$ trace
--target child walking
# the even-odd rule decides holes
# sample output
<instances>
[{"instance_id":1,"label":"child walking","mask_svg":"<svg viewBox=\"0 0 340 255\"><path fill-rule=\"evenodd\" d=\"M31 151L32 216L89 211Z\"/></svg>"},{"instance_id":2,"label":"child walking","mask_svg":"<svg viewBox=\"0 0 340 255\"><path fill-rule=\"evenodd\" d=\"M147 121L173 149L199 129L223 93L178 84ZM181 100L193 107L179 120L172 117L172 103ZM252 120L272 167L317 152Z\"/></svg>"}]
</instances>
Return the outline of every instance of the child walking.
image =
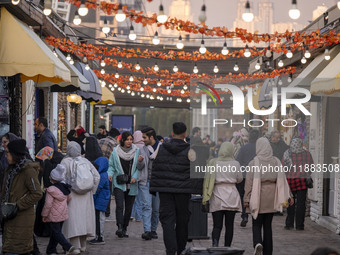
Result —
<instances>
[{"instance_id":1,"label":"child walking","mask_svg":"<svg viewBox=\"0 0 340 255\"><path fill-rule=\"evenodd\" d=\"M95 245L105 244L104 237L105 214L107 206L110 201L110 194L109 181L107 172L109 165L108 159L105 157L98 157L94 162L97 169L100 175L100 181L96 192L94 195L95 212L96 218L96 238L89 241L90 244Z\"/></svg>"},{"instance_id":2,"label":"child walking","mask_svg":"<svg viewBox=\"0 0 340 255\"><path fill-rule=\"evenodd\" d=\"M44 222L48 222L51 230L51 234L49 242L46 251L47 255L57 254L56 248L59 243L67 254L77 254L75 248L68 242L64 236L61 231L63 223L68 217L68 211L67 202L71 199L70 192L70 186L64 182L65 178L65 167L59 163L56 168L51 171L50 176L50 180L53 185L46 189L46 198L44 207L41 214Z\"/></svg>"}]
</instances>

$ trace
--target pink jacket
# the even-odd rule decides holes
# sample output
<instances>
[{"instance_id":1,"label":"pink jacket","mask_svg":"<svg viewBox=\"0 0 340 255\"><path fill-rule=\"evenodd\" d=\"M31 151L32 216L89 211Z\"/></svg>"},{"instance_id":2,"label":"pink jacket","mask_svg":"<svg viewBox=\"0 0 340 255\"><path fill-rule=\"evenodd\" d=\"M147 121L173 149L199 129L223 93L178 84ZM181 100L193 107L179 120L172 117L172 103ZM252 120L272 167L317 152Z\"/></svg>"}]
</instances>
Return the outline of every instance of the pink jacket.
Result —
<instances>
[{"instance_id":1,"label":"pink jacket","mask_svg":"<svg viewBox=\"0 0 340 255\"><path fill-rule=\"evenodd\" d=\"M50 187L46 189L46 198L44 207L41 214L42 216L47 218L47 222L62 222L68 219L68 208L67 204L71 197L70 195L64 195L61 190L54 186L50 186Z\"/></svg>"}]
</instances>

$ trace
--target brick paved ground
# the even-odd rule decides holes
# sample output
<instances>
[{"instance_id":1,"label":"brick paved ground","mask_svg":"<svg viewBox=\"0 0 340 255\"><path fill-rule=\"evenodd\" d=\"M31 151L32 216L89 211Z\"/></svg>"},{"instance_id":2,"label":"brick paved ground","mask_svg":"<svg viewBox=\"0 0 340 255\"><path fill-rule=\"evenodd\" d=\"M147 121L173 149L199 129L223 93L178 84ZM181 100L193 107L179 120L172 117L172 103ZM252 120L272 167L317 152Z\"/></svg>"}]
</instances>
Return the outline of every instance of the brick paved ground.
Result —
<instances>
[{"instance_id":1,"label":"brick paved ground","mask_svg":"<svg viewBox=\"0 0 340 255\"><path fill-rule=\"evenodd\" d=\"M283 230L285 217L283 216L274 216L273 225L274 255L308 255L316 248L320 246L327 246L332 247L340 251L340 236L333 233L306 218L305 231ZM116 227L114 219L111 216L106 223L105 236L106 245L87 246L88 250L84 255L91 254L136 255L149 255L153 254L161 255L165 255L161 225L158 230L159 239L150 241L145 241L140 238L143 231L143 226L141 222L131 222L128 231L130 237L121 239L115 236ZM245 249L245 255L253 254L252 242L251 221L246 228L240 228L240 214L236 214L234 229L234 237L232 246L239 248ZM211 245L211 240L195 240L187 246L208 247ZM48 238L38 238L38 243L42 252L45 251L48 240ZM208 232L210 235L212 228L212 219L209 214L208 225ZM114 199L112 201L112 212L114 212ZM225 240L223 235L220 240Z\"/></svg>"}]
</instances>

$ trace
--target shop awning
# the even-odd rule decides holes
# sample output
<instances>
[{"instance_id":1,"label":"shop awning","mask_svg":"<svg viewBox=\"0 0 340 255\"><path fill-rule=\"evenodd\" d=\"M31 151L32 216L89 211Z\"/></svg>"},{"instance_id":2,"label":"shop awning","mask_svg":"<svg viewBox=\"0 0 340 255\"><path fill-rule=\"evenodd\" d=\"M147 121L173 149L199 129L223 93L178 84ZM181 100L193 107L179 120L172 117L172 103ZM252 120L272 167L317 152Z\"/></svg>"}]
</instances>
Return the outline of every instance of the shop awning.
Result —
<instances>
[{"instance_id":1,"label":"shop awning","mask_svg":"<svg viewBox=\"0 0 340 255\"><path fill-rule=\"evenodd\" d=\"M97 102L91 102L91 104L115 104L116 102L116 100L113 92L109 89L106 87L102 87L102 94L101 101Z\"/></svg>"},{"instance_id":2,"label":"shop awning","mask_svg":"<svg viewBox=\"0 0 340 255\"><path fill-rule=\"evenodd\" d=\"M63 54L62 52L57 49L55 49L59 59L67 66L70 71L71 75L71 82L64 82L66 81L56 84L52 82L48 81L46 81L41 83L37 83L36 87L51 87L51 92L71 92L79 90L84 91L89 91L90 87L90 83L89 82L78 70L75 66L69 63L69 62Z\"/></svg>"},{"instance_id":3,"label":"shop awning","mask_svg":"<svg viewBox=\"0 0 340 255\"><path fill-rule=\"evenodd\" d=\"M32 81L39 82L50 81L56 83L64 81L71 82L70 72L68 68L58 59L48 47L28 26L17 19L13 16L3 7L1 8L0 25L0 76L12 76L17 74L21 74L21 81L34 80Z\"/></svg>"},{"instance_id":4,"label":"shop awning","mask_svg":"<svg viewBox=\"0 0 340 255\"><path fill-rule=\"evenodd\" d=\"M102 96L102 89L98 79L96 75L93 71L92 69L86 70L85 68L85 64L80 62L76 62L74 65L85 78L89 81L90 85L90 89L86 92L82 91L78 91L77 94L79 95L85 100L89 102L95 101L96 102L100 101Z\"/></svg>"},{"instance_id":5,"label":"shop awning","mask_svg":"<svg viewBox=\"0 0 340 255\"><path fill-rule=\"evenodd\" d=\"M328 64L317 76L312 82L310 91L312 95L323 96L331 96L340 97L340 52L336 57L331 60Z\"/></svg>"}]
</instances>

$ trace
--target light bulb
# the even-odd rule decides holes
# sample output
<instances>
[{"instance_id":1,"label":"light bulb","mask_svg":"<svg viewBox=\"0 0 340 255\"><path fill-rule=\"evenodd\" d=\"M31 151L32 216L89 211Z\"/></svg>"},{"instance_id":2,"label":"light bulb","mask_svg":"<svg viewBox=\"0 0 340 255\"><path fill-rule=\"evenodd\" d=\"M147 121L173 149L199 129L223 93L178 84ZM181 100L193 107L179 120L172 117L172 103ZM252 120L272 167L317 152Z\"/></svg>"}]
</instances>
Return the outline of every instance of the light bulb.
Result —
<instances>
[{"instance_id":1,"label":"light bulb","mask_svg":"<svg viewBox=\"0 0 340 255\"><path fill-rule=\"evenodd\" d=\"M249 49L248 45L246 45L244 55L247 59L248 58L251 56L251 53Z\"/></svg>"},{"instance_id":2,"label":"light bulb","mask_svg":"<svg viewBox=\"0 0 340 255\"><path fill-rule=\"evenodd\" d=\"M178 49L183 49L184 45L182 41L182 39L181 35L180 35L177 43L176 46Z\"/></svg>"},{"instance_id":3,"label":"light bulb","mask_svg":"<svg viewBox=\"0 0 340 255\"><path fill-rule=\"evenodd\" d=\"M114 91L116 89L112 87L111 90L112 91Z\"/></svg>"},{"instance_id":4,"label":"light bulb","mask_svg":"<svg viewBox=\"0 0 340 255\"><path fill-rule=\"evenodd\" d=\"M125 93L125 90L123 89L122 88L121 93Z\"/></svg>"},{"instance_id":5,"label":"light bulb","mask_svg":"<svg viewBox=\"0 0 340 255\"><path fill-rule=\"evenodd\" d=\"M45 14L43 15L49 16L52 12L52 4L51 0L45 0L43 13Z\"/></svg>"},{"instance_id":6,"label":"light bulb","mask_svg":"<svg viewBox=\"0 0 340 255\"><path fill-rule=\"evenodd\" d=\"M149 84L148 83L147 79L145 78L144 77L143 84L145 85Z\"/></svg>"},{"instance_id":7,"label":"light bulb","mask_svg":"<svg viewBox=\"0 0 340 255\"><path fill-rule=\"evenodd\" d=\"M237 63L236 62L234 67L235 68L233 68L235 72L239 71L239 67Z\"/></svg>"},{"instance_id":8,"label":"light bulb","mask_svg":"<svg viewBox=\"0 0 340 255\"><path fill-rule=\"evenodd\" d=\"M337 6L339 10L340 8L340 1L337 1Z\"/></svg>"},{"instance_id":9,"label":"light bulb","mask_svg":"<svg viewBox=\"0 0 340 255\"><path fill-rule=\"evenodd\" d=\"M331 58L329 53L329 49L325 49L324 57L326 61L327 59L327 61L331 59L329 58Z\"/></svg>"},{"instance_id":10,"label":"light bulb","mask_svg":"<svg viewBox=\"0 0 340 255\"><path fill-rule=\"evenodd\" d=\"M182 88L181 93L182 94L186 93L185 92Z\"/></svg>"},{"instance_id":11,"label":"light bulb","mask_svg":"<svg viewBox=\"0 0 340 255\"><path fill-rule=\"evenodd\" d=\"M134 81L134 79L132 75L130 75L129 81L132 82Z\"/></svg>"},{"instance_id":12,"label":"light bulb","mask_svg":"<svg viewBox=\"0 0 340 255\"><path fill-rule=\"evenodd\" d=\"M176 64L175 64L173 68L174 73L175 72L178 72L178 68Z\"/></svg>"},{"instance_id":13,"label":"light bulb","mask_svg":"<svg viewBox=\"0 0 340 255\"><path fill-rule=\"evenodd\" d=\"M105 61L102 59L100 63L101 68L102 67L105 67Z\"/></svg>"},{"instance_id":14,"label":"light bulb","mask_svg":"<svg viewBox=\"0 0 340 255\"><path fill-rule=\"evenodd\" d=\"M131 94L131 96L135 96L135 92L132 91Z\"/></svg>"},{"instance_id":15,"label":"light bulb","mask_svg":"<svg viewBox=\"0 0 340 255\"><path fill-rule=\"evenodd\" d=\"M247 1L245 7L245 11L242 15L242 19L246 22L250 22L253 21L254 17L254 15L251 11L250 8L250 4L248 0Z\"/></svg>"},{"instance_id":16,"label":"light bulb","mask_svg":"<svg viewBox=\"0 0 340 255\"><path fill-rule=\"evenodd\" d=\"M227 47L227 43L225 42L224 41L223 47L221 53L224 55L228 55L229 51Z\"/></svg>"},{"instance_id":17,"label":"light bulb","mask_svg":"<svg viewBox=\"0 0 340 255\"><path fill-rule=\"evenodd\" d=\"M71 66L72 65L74 64L74 60L71 58L69 62L70 62Z\"/></svg>"},{"instance_id":18,"label":"light bulb","mask_svg":"<svg viewBox=\"0 0 340 255\"><path fill-rule=\"evenodd\" d=\"M162 4L160 4L159 9L159 13L157 17L157 21L160 23L164 23L166 22L168 17L167 16L166 14L165 16L164 9L164 8Z\"/></svg>"},{"instance_id":19,"label":"light bulb","mask_svg":"<svg viewBox=\"0 0 340 255\"><path fill-rule=\"evenodd\" d=\"M80 25L81 23L81 19L78 13L78 11L76 11L73 21L74 25Z\"/></svg>"},{"instance_id":20,"label":"light bulb","mask_svg":"<svg viewBox=\"0 0 340 255\"><path fill-rule=\"evenodd\" d=\"M117 88L118 86L117 82L116 84L115 82L114 87Z\"/></svg>"},{"instance_id":21,"label":"light bulb","mask_svg":"<svg viewBox=\"0 0 340 255\"><path fill-rule=\"evenodd\" d=\"M297 0L292 0L292 6L290 10L289 11L289 15L291 19L295 19L294 20L299 18L300 16L300 11L301 10L297 9Z\"/></svg>"},{"instance_id":22,"label":"light bulb","mask_svg":"<svg viewBox=\"0 0 340 255\"><path fill-rule=\"evenodd\" d=\"M158 37L158 32L156 31L154 36L152 40L152 41L154 45L158 45L160 43L160 39Z\"/></svg>"},{"instance_id":23,"label":"light bulb","mask_svg":"<svg viewBox=\"0 0 340 255\"><path fill-rule=\"evenodd\" d=\"M157 91L156 88L153 88L153 92L156 92Z\"/></svg>"},{"instance_id":24,"label":"light bulb","mask_svg":"<svg viewBox=\"0 0 340 255\"><path fill-rule=\"evenodd\" d=\"M130 90L130 86L129 85L125 88L128 90Z\"/></svg>"},{"instance_id":25,"label":"light bulb","mask_svg":"<svg viewBox=\"0 0 340 255\"><path fill-rule=\"evenodd\" d=\"M190 99L187 99L187 103L190 103Z\"/></svg>"},{"instance_id":26,"label":"light bulb","mask_svg":"<svg viewBox=\"0 0 340 255\"><path fill-rule=\"evenodd\" d=\"M158 86L160 87L162 84L161 85L161 80L159 79L158 78L157 85Z\"/></svg>"},{"instance_id":27,"label":"light bulb","mask_svg":"<svg viewBox=\"0 0 340 255\"><path fill-rule=\"evenodd\" d=\"M196 64L195 63L193 71L196 75L198 72L198 68Z\"/></svg>"},{"instance_id":28,"label":"light bulb","mask_svg":"<svg viewBox=\"0 0 340 255\"><path fill-rule=\"evenodd\" d=\"M147 93L146 98L150 98L150 95L148 94Z\"/></svg>"},{"instance_id":29,"label":"light bulb","mask_svg":"<svg viewBox=\"0 0 340 255\"><path fill-rule=\"evenodd\" d=\"M279 68L280 67L283 67L284 65L283 61L281 59L278 63Z\"/></svg>"},{"instance_id":30,"label":"light bulb","mask_svg":"<svg viewBox=\"0 0 340 255\"><path fill-rule=\"evenodd\" d=\"M157 63L155 63L154 70L154 71L158 72L156 71L159 71L159 67L158 67Z\"/></svg>"},{"instance_id":31,"label":"light bulb","mask_svg":"<svg viewBox=\"0 0 340 255\"><path fill-rule=\"evenodd\" d=\"M80 8L78 10L79 15L82 16L86 16L88 13L88 9L85 4L85 1L83 0L81 2Z\"/></svg>"},{"instance_id":32,"label":"light bulb","mask_svg":"<svg viewBox=\"0 0 340 255\"><path fill-rule=\"evenodd\" d=\"M187 85L184 85L183 88L185 90L189 89L188 88Z\"/></svg>"},{"instance_id":33,"label":"light bulb","mask_svg":"<svg viewBox=\"0 0 340 255\"><path fill-rule=\"evenodd\" d=\"M301 60L301 63L304 64L308 61L307 60L304 56Z\"/></svg>"},{"instance_id":34,"label":"light bulb","mask_svg":"<svg viewBox=\"0 0 340 255\"><path fill-rule=\"evenodd\" d=\"M12 4L14 5L18 5L20 2L20 0L12 0Z\"/></svg>"},{"instance_id":35,"label":"light bulb","mask_svg":"<svg viewBox=\"0 0 340 255\"><path fill-rule=\"evenodd\" d=\"M110 32L110 28L108 26L106 16L104 20L104 25L102 29L102 31L104 34L108 34Z\"/></svg>"},{"instance_id":36,"label":"light bulb","mask_svg":"<svg viewBox=\"0 0 340 255\"><path fill-rule=\"evenodd\" d=\"M146 96L143 94L141 94L141 97L144 98Z\"/></svg>"},{"instance_id":37,"label":"light bulb","mask_svg":"<svg viewBox=\"0 0 340 255\"><path fill-rule=\"evenodd\" d=\"M168 94L171 94L171 90L169 89L167 90Z\"/></svg>"},{"instance_id":38,"label":"light bulb","mask_svg":"<svg viewBox=\"0 0 340 255\"><path fill-rule=\"evenodd\" d=\"M304 56L307 60L308 59L311 57L311 54L307 48L304 54Z\"/></svg>"},{"instance_id":39,"label":"light bulb","mask_svg":"<svg viewBox=\"0 0 340 255\"><path fill-rule=\"evenodd\" d=\"M101 84L101 87L105 87L105 83L103 81Z\"/></svg>"},{"instance_id":40,"label":"light bulb","mask_svg":"<svg viewBox=\"0 0 340 255\"><path fill-rule=\"evenodd\" d=\"M272 56L271 49L270 51L270 47L269 45L266 51L266 57L269 58Z\"/></svg>"},{"instance_id":41,"label":"light bulb","mask_svg":"<svg viewBox=\"0 0 340 255\"><path fill-rule=\"evenodd\" d=\"M53 11L49 8L45 7L43 11L44 15L49 16L52 12Z\"/></svg>"},{"instance_id":42,"label":"light bulb","mask_svg":"<svg viewBox=\"0 0 340 255\"><path fill-rule=\"evenodd\" d=\"M175 88L174 87L174 83L172 82L170 86L171 89Z\"/></svg>"},{"instance_id":43,"label":"light bulb","mask_svg":"<svg viewBox=\"0 0 340 255\"><path fill-rule=\"evenodd\" d=\"M126 15L123 13L122 8L122 4L119 4L118 10L116 15L115 17L117 21L118 22L122 22L126 19Z\"/></svg>"},{"instance_id":44,"label":"light bulb","mask_svg":"<svg viewBox=\"0 0 340 255\"><path fill-rule=\"evenodd\" d=\"M137 35L135 34L134 29L132 24L130 27L129 39L133 41L136 40Z\"/></svg>"},{"instance_id":45,"label":"light bulb","mask_svg":"<svg viewBox=\"0 0 340 255\"><path fill-rule=\"evenodd\" d=\"M69 54L67 54L66 60L69 61L71 60L71 55Z\"/></svg>"},{"instance_id":46,"label":"light bulb","mask_svg":"<svg viewBox=\"0 0 340 255\"><path fill-rule=\"evenodd\" d=\"M118 91L121 91L121 87L120 88L119 86Z\"/></svg>"},{"instance_id":47,"label":"light bulb","mask_svg":"<svg viewBox=\"0 0 340 255\"><path fill-rule=\"evenodd\" d=\"M290 48L289 48L287 53L286 54L287 59L288 58L292 58L293 56L293 54Z\"/></svg>"},{"instance_id":48,"label":"light bulb","mask_svg":"<svg viewBox=\"0 0 340 255\"><path fill-rule=\"evenodd\" d=\"M206 7L204 3L201 8L201 12L198 18L201 23L204 23L206 20L207 19L206 14Z\"/></svg>"},{"instance_id":49,"label":"light bulb","mask_svg":"<svg viewBox=\"0 0 340 255\"><path fill-rule=\"evenodd\" d=\"M260 70L261 67L260 62L258 59L256 64L255 67L256 70Z\"/></svg>"},{"instance_id":50,"label":"light bulb","mask_svg":"<svg viewBox=\"0 0 340 255\"><path fill-rule=\"evenodd\" d=\"M289 84L291 81L292 83L292 77L290 75L287 80Z\"/></svg>"},{"instance_id":51,"label":"light bulb","mask_svg":"<svg viewBox=\"0 0 340 255\"><path fill-rule=\"evenodd\" d=\"M214 69L213 68L214 73L218 73L219 71L217 64L215 64Z\"/></svg>"},{"instance_id":52,"label":"light bulb","mask_svg":"<svg viewBox=\"0 0 340 255\"><path fill-rule=\"evenodd\" d=\"M136 70L140 70L141 68L138 62L137 63L135 67Z\"/></svg>"},{"instance_id":53,"label":"light bulb","mask_svg":"<svg viewBox=\"0 0 340 255\"><path fill-rule=\"evenodd\" d=\"M86 64L85 67L86 70L89 70L90 68L88 64Z\"/></svg>"},{"instance_id":54,"label":"light bulb","mask_svg":"<svg viewBox=\"0 0 340 255\"><path fill-rule=\"evenodd\" d=\"M207 49L206 48L204 42L204 41L202 38L200 49L199 47L199 51L201 54L205 54Z\"/></svg>"},{"instance_id":55,"label":"light bulb","mask_svg":"<svg viewBox=\"0 0 340 255\"><path fill-rule=\"evenodd\" d=\"M103 69L101 69L101 74L105 74L105 70Z\"/></svg>"},{"instance_id":56,"label":"light bulb","mask_svg":"<svg viewBox=\"0 0 340 255\"><path fill-rule=\"evenodd\" d=\"M117 67L120 68L124 67L123 66L120 60L119 59Z\"/></svg>"},{"instance_id":57,"label":"light bulb","mask_svg":"<svg viewBox=\"0 0 340 255\"><path fill-rule=\"evenodd\" d=\"M115 74L115 78L119 79L117 78L119 78L119 73L117 71Z\"/></svg>"},{"instance_id":58,"label":"light bulb","mask_svg":"<svg viewBox=\"0 0 340 255\"><path fill-rule=\"evenodd\" d=\"M88 60L86 56L84 56L83 61L85 63L87 63Z\"/></svg>"},{"instance_id":59,"label":"light bulb","mask_svg":"<svg viewBox=\"0 0 340 255\"><path fill-rule=\"evenodd\" d=\"M54 47L53 52L53 53L58 59L58 55Z\"/></svg>"}]
</instances>

